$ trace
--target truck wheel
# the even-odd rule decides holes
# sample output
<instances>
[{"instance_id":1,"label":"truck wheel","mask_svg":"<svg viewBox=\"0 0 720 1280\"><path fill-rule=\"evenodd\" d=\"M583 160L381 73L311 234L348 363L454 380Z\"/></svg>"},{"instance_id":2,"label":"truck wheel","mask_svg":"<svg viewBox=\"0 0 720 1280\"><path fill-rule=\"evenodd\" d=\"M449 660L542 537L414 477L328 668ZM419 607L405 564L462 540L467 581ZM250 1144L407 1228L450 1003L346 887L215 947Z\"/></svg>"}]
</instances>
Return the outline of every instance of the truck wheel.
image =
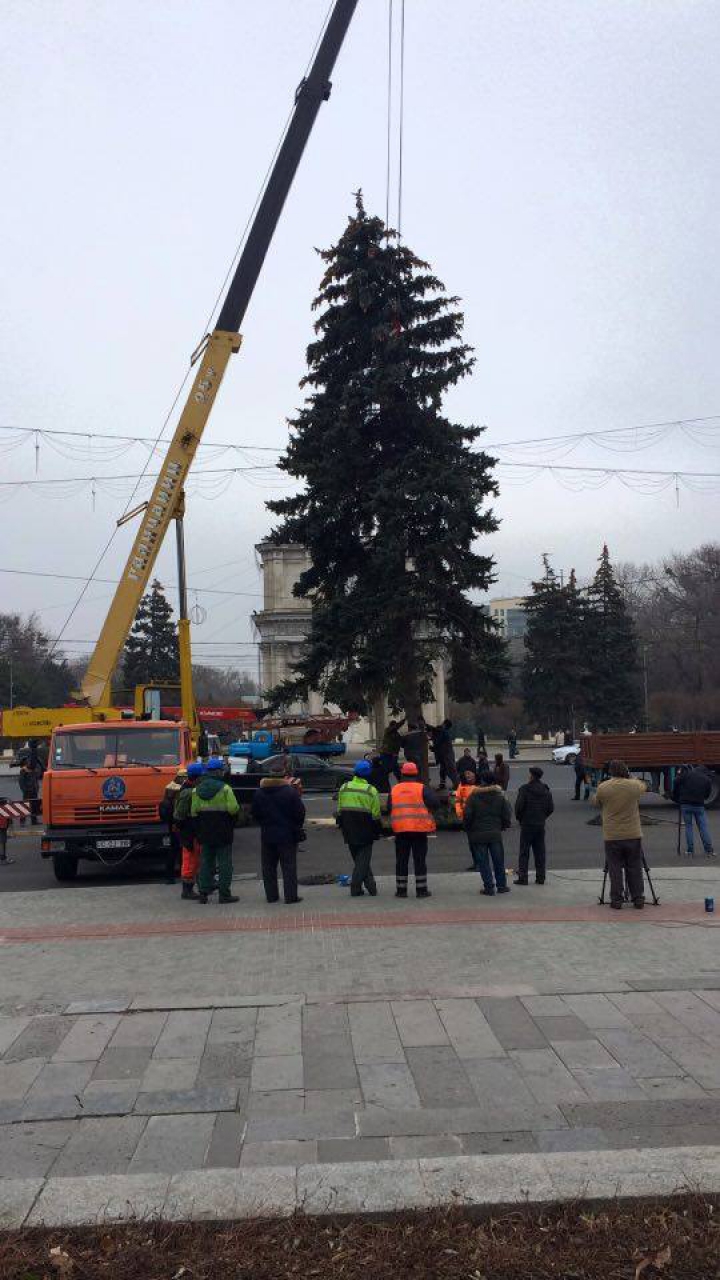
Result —
<instances>
[{"instance_id":1,"label":"truck wheel","mask_svg":"<svg viewBox=\"0 0 720 1280\"><path fill-rule=\"evenodd\" d=\"M57 854L53 856L53 864L55 877L60 882L68 882L76 879L78 868L78 858L72 855L64 854Z\"/></svg>"}]
</instances>

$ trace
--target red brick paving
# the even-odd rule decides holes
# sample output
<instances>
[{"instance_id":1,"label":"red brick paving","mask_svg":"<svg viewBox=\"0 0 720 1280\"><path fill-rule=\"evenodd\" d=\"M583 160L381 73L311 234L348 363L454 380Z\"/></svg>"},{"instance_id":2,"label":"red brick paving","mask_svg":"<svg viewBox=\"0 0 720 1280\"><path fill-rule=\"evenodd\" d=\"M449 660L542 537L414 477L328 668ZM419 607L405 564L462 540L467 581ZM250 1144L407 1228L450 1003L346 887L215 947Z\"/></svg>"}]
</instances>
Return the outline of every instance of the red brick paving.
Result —
<instances>
[{"instance_id":1,"label":"red brick paving","mask_svg":"<svg viewBox=\"0 0 720 1280\"><path fill-rule=\"evenodd\" d=\"M10 927L0 927L0 944L48 942L213 934L218 933L298 933L353 928L415 928L477 924L481 926L568 923L613 923L660 924L665 926L694 924L712 928L720 923L706 916L702 903L675 903L667 906L647 906L642 915L628 907L621 913L611 913L607 906L595 905L517 909L494 907L490 909L467 908L376 911L359 909L351 911L296 911L283 908L265 915L239 916L220 916L139 922L83 923L53 927L49 925Z\"/></svg>"}]
</instances>

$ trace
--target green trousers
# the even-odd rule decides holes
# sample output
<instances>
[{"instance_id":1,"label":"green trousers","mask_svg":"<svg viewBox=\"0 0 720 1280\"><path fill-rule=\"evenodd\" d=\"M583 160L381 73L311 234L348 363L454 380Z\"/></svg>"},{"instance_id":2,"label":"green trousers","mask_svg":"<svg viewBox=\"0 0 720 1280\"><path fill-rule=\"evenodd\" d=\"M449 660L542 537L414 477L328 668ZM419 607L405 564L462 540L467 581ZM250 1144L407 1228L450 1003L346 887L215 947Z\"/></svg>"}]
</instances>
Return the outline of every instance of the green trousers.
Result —
<instances>
[{"instance_id":1,"label":"green trousers","mask_svg":"<svg viewBox=\"0 0 720 1280\"><path fill-rule=\"evenodd\" d=\"M198 887L202 893L210 894L214 891L216 870L217 872L219 892L221 896L229 895L231 891L233 865L232 860L232 845L220 845L202 844L200 871L198 881Z\"/></svg>"}]
</instances>

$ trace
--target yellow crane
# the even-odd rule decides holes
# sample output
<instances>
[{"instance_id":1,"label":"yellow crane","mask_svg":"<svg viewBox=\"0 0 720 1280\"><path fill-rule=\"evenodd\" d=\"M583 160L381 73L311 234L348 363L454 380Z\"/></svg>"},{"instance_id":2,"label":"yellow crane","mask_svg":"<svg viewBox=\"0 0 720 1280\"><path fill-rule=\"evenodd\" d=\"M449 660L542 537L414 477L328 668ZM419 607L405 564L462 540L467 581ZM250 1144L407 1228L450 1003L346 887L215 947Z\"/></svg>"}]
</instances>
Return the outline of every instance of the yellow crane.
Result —
<instances>
[{"instance_id":1,"label":"yellow crane","mask_svg":"<svg viewBox=\"0 0 720 1280\"><path fill-rule=\"evenodd\" d=\"M230 359L241 346L240 328L286 199L319 110L331 93L330 77L358 0L336 0L310 69L296 90L294 110L214 328L192 357L199 363L193 383L148 502L126 515L120 523L139 514L140 521L134 542L88 665L78 697L81 705L67 708L18 708L0 713L0 735L15 738L49 736L56 725L122 718L122 712L111 705L111 680L171 520L176 520L178 554L180 687L183 718L195 736L199 729L192 686L192 668L183 540L184 486ZM136 714L144 714L142 685L136 692Z\"/></svg>"}]
</instances>

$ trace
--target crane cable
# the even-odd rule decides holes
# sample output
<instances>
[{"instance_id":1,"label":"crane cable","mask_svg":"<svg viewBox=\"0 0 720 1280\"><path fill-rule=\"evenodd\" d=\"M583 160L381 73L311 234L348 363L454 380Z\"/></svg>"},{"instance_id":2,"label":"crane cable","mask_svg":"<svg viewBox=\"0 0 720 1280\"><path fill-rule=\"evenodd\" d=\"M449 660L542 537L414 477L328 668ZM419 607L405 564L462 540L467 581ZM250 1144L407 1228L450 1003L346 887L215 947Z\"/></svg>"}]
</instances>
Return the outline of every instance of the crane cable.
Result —
<instances>
[{"instance_id":1,"label":"crane cable","mask_svg":"<svg viewBox=\"0 0 720 1280\"><path fill-rule=\"evenodd\" d=\"M393 53L393 0L388 0L388 48L387 71L387 139L386 170L386 189L385 222L386 232L389 225L390 209L391 163L392 139L392 75Z\"/></svg>"},{"instance_id":2,"label":"crane cable","mask_svg":"<svg viewBox=\"0 0 720 1280\"><path fill-rule=\"evenodd\" d=\"M399 126L398 141L398 236L402 238L402 205L403 183L403 143L404 121L404 78L405 56L405 0L401 0L400 66Z\"/></svg>"},{"instance_id":3,"label":"crane cable","mask_svg":"<svg viewBox=\"0 0 720 1280\"><path fill-rule=\"evenodd\" d=\"M294 98L269 164L261 183L255 200L224 278L206 321L205 329L207 333L228 281L247 237L252 221L265 189L276 158L283 142L295 109ZM58 644L81 604L116 536L120 525L117 521L103 548L53 643L47 658L51 659ZM194 353L154 442L153 451L162 439L191 373ZM120 521L127 515L142 480L150 464L152 453L148 454L147 462L125 506ZM333 7L331 2L327 11L308 63L309 68L326 27ZM29 691L32 696L37 681Z\"/></svg>"}]
</instances>

